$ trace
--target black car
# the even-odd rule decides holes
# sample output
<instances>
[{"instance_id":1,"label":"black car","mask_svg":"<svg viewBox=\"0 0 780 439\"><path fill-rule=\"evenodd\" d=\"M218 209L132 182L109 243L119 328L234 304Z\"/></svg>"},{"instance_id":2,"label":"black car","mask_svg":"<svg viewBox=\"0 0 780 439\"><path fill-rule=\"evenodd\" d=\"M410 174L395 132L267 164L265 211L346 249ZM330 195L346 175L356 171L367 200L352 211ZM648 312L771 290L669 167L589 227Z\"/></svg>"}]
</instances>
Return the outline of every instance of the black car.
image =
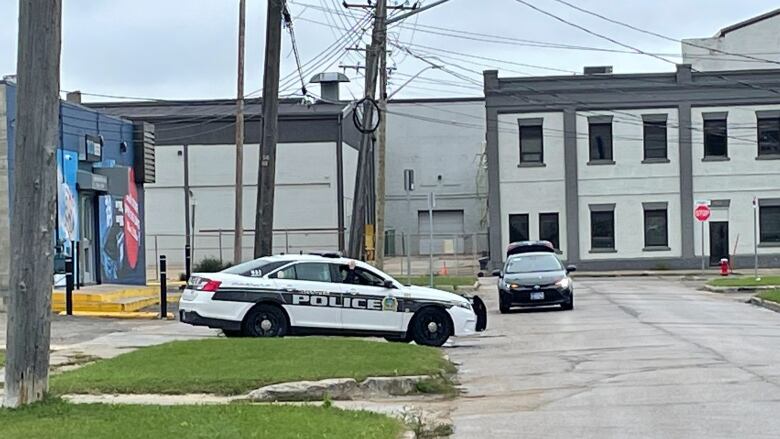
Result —
<instances>
[{"instance_id":1,"label":"black car","mask_svg":"<svg viewBox=\"0 0 780 439\"><path fill-rule=\"evenodd\" d=\"M576 270L574 266L564 267L557 255L552 245L544 241L533 241L510 244L507 253L508 258L502 270L493 273L499 277L498 287L499 297L499 308L501 313L507 313L512 306L526 307L549 306L559 305L564 310L571 310L574 306L574 290L572 281L568 274Z\"/></svg>"}]
</instances>

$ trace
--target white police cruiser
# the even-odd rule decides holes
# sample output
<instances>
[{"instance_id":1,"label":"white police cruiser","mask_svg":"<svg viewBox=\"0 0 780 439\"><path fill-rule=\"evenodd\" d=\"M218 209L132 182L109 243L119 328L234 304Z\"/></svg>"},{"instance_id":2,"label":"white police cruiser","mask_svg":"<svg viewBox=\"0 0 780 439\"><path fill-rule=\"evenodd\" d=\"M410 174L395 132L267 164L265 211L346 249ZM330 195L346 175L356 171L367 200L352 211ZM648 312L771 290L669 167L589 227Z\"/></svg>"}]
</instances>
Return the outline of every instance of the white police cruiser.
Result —
<instances>
[{"instance_id":1,"label":"white police cruiser","mask_svg":"<svg viewBox=\"0 0 780 439\"><path fill-rule=\"evenodd\" d=\"M403 285L388 275L365 263L344 258L337 254L316 255L284 255L264 257L235 266L218 273L192 274L180 300L179 317L183 323L222 329L227 336L277 337L287 335L324 335L379 336L393 341L442 346L450 336L467 336L486 329L486 310L483 302L477 297L468 298L435 289Z\"/></svg>"}]
</instances>

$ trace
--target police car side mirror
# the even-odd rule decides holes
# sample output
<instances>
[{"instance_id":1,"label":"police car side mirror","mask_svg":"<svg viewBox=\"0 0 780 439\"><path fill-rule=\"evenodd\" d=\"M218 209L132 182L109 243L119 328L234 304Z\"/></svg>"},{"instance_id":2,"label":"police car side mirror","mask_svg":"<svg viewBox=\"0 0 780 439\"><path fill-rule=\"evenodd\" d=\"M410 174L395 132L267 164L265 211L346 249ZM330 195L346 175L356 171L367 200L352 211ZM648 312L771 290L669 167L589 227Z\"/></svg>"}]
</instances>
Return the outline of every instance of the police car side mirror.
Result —
<instances>
[{"instance_id":1,"label":"police car side mirror","mask_svg":"<svg viewBox=\"0 0 780 439\"><path fill-rule=\"evenodd\" d=\"M392 280L388 279L385 279L383 283L383 286L386 288L391 289L395 288L395 285Z\"/></svg>"}]
</instances>

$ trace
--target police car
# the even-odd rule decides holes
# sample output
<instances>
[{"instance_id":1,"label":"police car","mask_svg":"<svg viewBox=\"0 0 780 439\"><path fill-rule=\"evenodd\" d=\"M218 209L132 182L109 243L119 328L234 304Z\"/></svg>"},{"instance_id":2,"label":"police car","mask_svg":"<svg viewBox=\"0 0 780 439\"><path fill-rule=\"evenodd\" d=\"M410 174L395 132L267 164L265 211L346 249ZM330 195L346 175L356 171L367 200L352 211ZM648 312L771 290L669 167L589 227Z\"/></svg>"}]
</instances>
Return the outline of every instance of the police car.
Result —
<instances>
[{"instance_id":1,"label":"police car","mask_svg":"<svg viewBox=\"0 0 780 439\"><path fill-rule=\"evenodd\" d=\"M218 273L192 274L178 305L180 321L193 325L220 328L228 336L278 337L288 335L335 335L384 337L390 341L407 342L433 346L442 346L450 336L467 336L486 329L486 310L483 302L477 297L468 298L435 289L403 285L390 276L363 262L343 258L336 254L318 255L284 255L264 257L235 266Z\"/></svg>"}]
</instances>

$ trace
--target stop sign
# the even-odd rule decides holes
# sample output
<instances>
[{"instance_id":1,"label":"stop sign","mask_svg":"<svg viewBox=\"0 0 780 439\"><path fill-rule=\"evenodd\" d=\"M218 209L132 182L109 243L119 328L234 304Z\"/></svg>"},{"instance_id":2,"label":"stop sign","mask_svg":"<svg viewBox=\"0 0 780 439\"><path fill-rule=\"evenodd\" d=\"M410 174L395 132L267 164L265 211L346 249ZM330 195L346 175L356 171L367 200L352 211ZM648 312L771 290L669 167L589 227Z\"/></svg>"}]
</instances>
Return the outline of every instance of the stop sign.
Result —
<instances>
[{"instance_id":1,"label":"stop sign","mask_svg":"<svg viewBox=\"0 0 780 439\"><path fill-rule=\"evenodd\" d=\"M694 211L694 215L697 220L701 222L707 221L711 217L711 212L710 207L704 204L701 204L696 206Z\"/></svg>"}]
</instances>

